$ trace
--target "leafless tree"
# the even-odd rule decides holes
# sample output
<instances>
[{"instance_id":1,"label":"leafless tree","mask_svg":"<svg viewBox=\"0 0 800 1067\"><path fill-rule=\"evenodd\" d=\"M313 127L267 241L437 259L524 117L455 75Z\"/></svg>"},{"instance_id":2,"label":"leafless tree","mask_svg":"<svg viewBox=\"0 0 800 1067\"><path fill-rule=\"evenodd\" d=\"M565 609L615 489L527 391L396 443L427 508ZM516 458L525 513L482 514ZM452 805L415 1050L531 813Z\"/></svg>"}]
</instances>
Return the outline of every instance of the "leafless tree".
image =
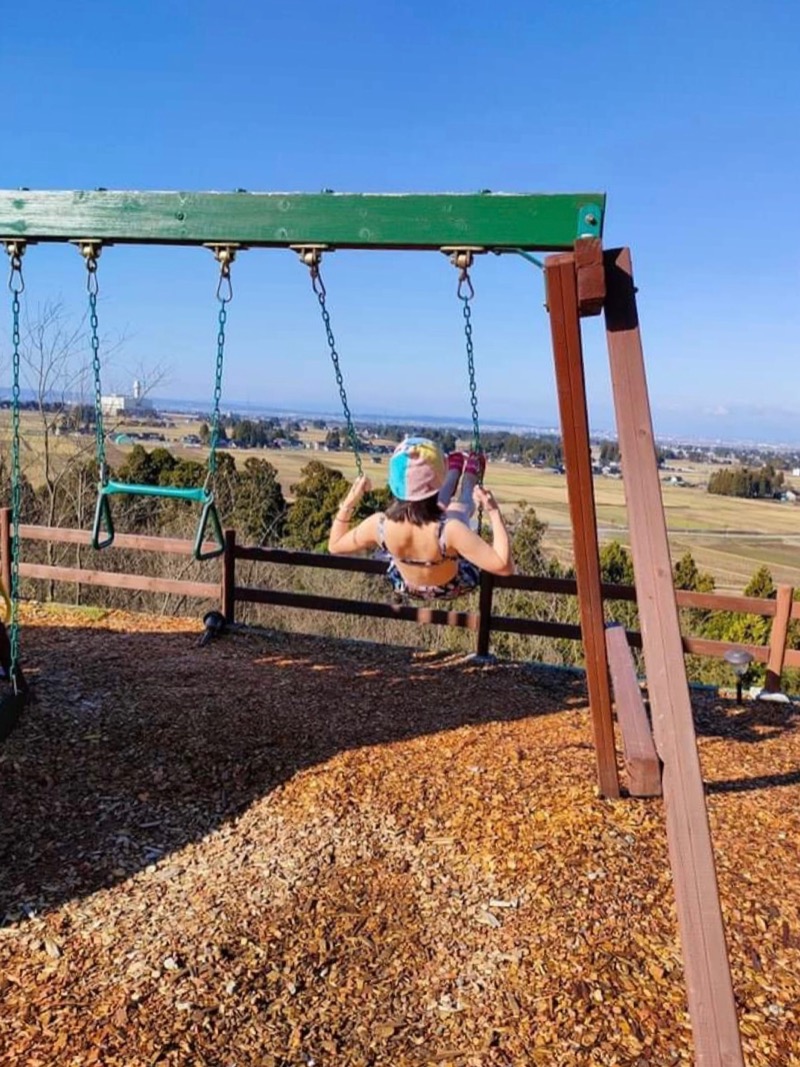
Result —
<instances>
[{"instance_id":1,"label":"leafless tree","mask_svg":"<svg viewBox=\"0 0 800 1067\"><path fill-rule=\"evenodd\" d=\"M21 383L23 394L30 393L37 419L23 419L21 441L24 452L23 463L40 494L42 523L51 527L73 522L84 527L91 522L94 491L90 462L95 452L94 416L86 417L95 407L95 389L92 370L92 355L86 317L75 323L61 301L49 301L25 315L20 347ZM113 338L103 337L100 348L105 372L125 344L125 336ZM147 372L143 367L139 376L149 392L166 377L163 368L154 368ZM70 447L55 447L56 439L69 432ZM48 545L46 559L48 563L56 562L54 545ZM76 563L80 565L81 546L76 546ZM113 430L114 425L104 427L105 431Z\"/></svg>"}]
</instances>

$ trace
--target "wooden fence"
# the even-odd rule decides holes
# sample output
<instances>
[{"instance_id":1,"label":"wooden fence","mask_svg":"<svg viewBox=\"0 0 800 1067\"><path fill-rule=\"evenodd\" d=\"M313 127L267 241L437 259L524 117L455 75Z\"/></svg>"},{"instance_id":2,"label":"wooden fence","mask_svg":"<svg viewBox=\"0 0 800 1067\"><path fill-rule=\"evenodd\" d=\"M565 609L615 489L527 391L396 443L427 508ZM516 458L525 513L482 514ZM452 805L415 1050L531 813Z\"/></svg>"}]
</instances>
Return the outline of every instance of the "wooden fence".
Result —
<instances>
[{"instance_id":1,"label":"wooden fence","mask_svg":"<svg viewBox=\"0 0 800 1067\"><path fill-rule=\"evenodd\" d=\"M482 657L489 654L492 634L503 633L581 640L581 628L576 624L493 614L494 590L502 589L576 597L578 588L574 579L557 579L519 575L503 577L482 574L476 611L469 611L350 599L237 584L237 561L246 561L379 575L385 574L385 564L377 560L272 548L260 548L237 545L235 530L225 534L225 550L219 561L204 563L216 580L198 581L26 562L22 551L19 572L22 578L168 594L216 601L229 624L235 622L237 604L252 603L456 627L475 632L475 652ZM780 585L775 599L676 590L676 601L680 608L750 614L773 619L769 644L763 646L737 644L688 636L683 637L684 652L721 659L731 648L745 648L756 662L767 664L766 688L778 692L783 667L800 667L800 650L786 648L790 620L800 618L800 603L793 600L793 587ZM191 557L193 544L190 540L119 533L108 553L118 548ZM22 524L19 540L90 545L89 531ZM0 572L5 587L10 588L10 512L0 508ZM602 584L603 600L636 602L636 590L631 586ZM641 647L641 634L629 630L626 635L631 647Z\"/></svg>"}]
</instances>

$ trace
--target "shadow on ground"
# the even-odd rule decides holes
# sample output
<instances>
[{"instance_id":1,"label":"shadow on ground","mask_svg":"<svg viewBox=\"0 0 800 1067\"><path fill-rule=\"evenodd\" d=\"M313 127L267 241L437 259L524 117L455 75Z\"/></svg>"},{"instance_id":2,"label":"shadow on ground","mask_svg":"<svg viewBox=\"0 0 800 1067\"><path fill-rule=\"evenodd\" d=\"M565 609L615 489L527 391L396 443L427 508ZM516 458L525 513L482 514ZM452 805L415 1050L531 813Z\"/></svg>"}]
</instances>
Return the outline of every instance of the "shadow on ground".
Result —
<instances>
[{"instance_id":1,"label":"shadow on ground","mask_svg":"<svg viewBox=\"0 0 800 1067\"><path fill-rule=\"evenodd\" d=\"M757 744L772 740L787 732L793 732L797 727L798 717L796 707L793 703L751 700L739 706L733 699L720 696L693 695L693 703L695 727L698 736L718 737L742 743Z\"/></svg>"},{"instance_id":2,"label":"shadow on ground","mask_svg":"<svg viewBox=\"0 0 800 1067\"><path fill-rule=\"evenodd\" d=\"M348 749L384 745L473 724L513 720L572 709L585 713L587 700L583 677L514 663L484 668L459 658L372 645L277 634L268 636L231 635L200 649L196 633L122 632L98 628L26 628L25 650L35 701L0 752L0 925L118 882L217 828L300 771Z\"/></svg>"}]
</instances>

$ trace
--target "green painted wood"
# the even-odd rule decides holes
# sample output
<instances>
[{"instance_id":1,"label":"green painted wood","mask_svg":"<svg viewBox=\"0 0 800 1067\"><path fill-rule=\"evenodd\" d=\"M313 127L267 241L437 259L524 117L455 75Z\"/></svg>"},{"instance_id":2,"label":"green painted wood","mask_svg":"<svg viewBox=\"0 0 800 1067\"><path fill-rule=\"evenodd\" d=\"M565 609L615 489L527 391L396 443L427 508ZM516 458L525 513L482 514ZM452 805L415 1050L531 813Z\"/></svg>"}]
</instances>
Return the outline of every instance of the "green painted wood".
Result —
<instances>
[{"instance_id":1,"label":"green painted wood","mask_svg":"<svg viewBox=\"0 0 800 1067\"><path fill-rule=\"evenodd\" d=\"M561 194L371 194L189 193L173 192L0 190L0 240L19 239L55 242L85 238L100 239L108 243L199 244L217 242L234 242L253 247L284 247L296 244L323 244L341 248L427 249L471 245L493 249L570 250L578 236L601 235L606 196L601 193Z\"/></svg>"}]
</instances>

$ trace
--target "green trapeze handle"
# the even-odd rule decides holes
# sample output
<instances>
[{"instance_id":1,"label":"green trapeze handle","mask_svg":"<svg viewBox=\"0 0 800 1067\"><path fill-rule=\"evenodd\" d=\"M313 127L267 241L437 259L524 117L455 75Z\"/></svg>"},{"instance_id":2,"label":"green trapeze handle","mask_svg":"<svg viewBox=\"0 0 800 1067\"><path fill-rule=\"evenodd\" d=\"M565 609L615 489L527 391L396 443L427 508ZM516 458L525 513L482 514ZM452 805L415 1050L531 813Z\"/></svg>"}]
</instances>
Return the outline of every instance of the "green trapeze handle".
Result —
<instances>
[{"instance_id":1,"label":"green trapeze handle","mask_svg":"<svg viewBox=\"0 0 800 1067\"><path fill-rule=\"evenodd\" d=\"M150 496L184 500L199 503L205 503L209 497L209 491L201 487L186 488L171 486L148 485L108 481L100 486L99 491L101 496L116 495L120 494Z\"/></svg>"},{"instance_id":2,"label":"green trapeze handle","mask_svg":"<svg viewBox=\"0 0 800 1067\"><path fill-rule=\"evenodd\" d=\"M199 561L213 559L223 554L225 550L224 535L212 492L202 487L189 488L145 485L110 481L100 484L92 533L92 546L96 549L108 548L114 542L114 527L109 499L111 495L140 495L182 500L203 504L193 548L193 557ZM209 533L213 536L215 547L205 553L202 548L204 540ZM106 537L102 539L102 531L105 526Z\"/></svg>"},{"instance_id":3,"label":"green trapeze handle","mask_svg":"<svg viewBox=\"0 0 800 1067\"><path fill-rule=\"evenodd\" d=\"M194 558L199 561L213 559L223 554L225 550L225 543L224 536L218 513L214 501L213 494L207 494L198 525L193 551ZM203 542L210 526L217 546L206 552L202 551Z\"/></svg>"}]
</instances>

